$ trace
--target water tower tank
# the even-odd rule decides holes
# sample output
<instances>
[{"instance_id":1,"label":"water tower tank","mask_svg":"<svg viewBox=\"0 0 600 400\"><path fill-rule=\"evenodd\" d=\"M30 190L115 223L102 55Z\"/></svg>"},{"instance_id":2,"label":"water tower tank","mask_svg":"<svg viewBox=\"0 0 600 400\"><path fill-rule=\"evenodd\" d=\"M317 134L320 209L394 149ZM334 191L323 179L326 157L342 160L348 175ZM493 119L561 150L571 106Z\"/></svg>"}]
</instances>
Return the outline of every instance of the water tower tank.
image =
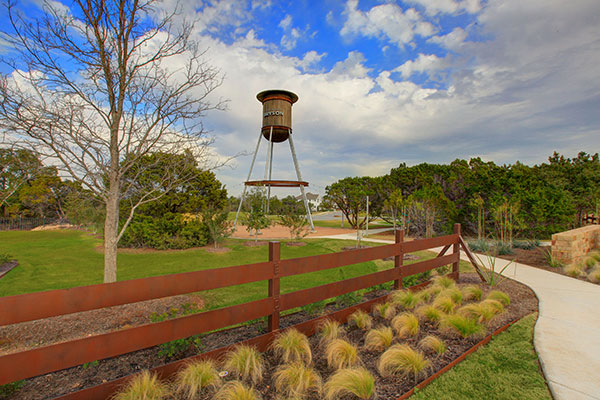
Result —
<instances>
[{"instance_id":1,"label":"water tower tank","mask_svg":"<svg viewBox=\"0 0 600 400\"><path fill-rule=\"evenodd\" d=\"M272 141L277 143L282 142L288 139L290 131L292 127L292 104L298 100L298 96L294 93L284 90L266 90L257 94L257 98L263 105L263 121L261 130L264 137L269 140L271 129L272 127Z\"/></svg>"}]
</instances>

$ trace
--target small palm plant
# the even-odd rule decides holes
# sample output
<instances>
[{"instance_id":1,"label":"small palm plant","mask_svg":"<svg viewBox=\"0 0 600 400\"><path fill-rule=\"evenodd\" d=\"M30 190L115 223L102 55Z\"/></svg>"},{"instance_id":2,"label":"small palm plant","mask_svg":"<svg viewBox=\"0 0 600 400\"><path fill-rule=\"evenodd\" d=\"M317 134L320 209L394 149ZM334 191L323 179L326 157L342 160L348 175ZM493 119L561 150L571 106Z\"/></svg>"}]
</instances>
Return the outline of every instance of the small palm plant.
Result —
<instances>
[{"instance_id":1,"label":"small palm plant","mask_svg":"<svg viewBox=\"0 0 600 400\"><path fill-rule=\"evenodd\" d=\"M509 295L501 291L497 290L492 290L486 297L486 299L495 300L500 302L501 303L507 308L510 304L510 299Z\"/></svg>"},{"instance_id":2,"label":"small palm plant","mask_svg":"<svg viewBox=\"0 0 600 400\"><path fill-rule=\"evenodd\" d=\"M443 312L437 308L432 305L424 305L419 307L415 310L415 314L419 317L434 323L438 323L443 316Z\"/></svg>"},{"instance_id":3,"label":"small palm plant","mask_svg":"<svg viewBox=\"0 0 600 400\"><path fill-rule=\"evenodd\" d=\"M438 356L442 356L446 352L447 348L443 340L436 336L432 335L428 335L419 342L419 345L422 349L436 353Z\"/></svg>"},{"instance_id":4,"label":"small palm plant","mask_svg":"<svg viewBox=\"0 0 600 400\"><path fill-rule=\"evenodd\" d=\"M444 317L441 322L441 326L444 331L457 334L464 338L467 338L473 336L479 337L484 335L486 330L484 326L475 320L459 314L452 314Z\"/></svg>"},{"instance_id":5,"label":"small palm plant","mask_svg":"<svg viewBox=\"0 0 600 400\"><path fill-rule=\"evenodd\" d=\"M416 336L419 331L419 321L415 314L405 312L395 317L391 322L392 326L397 333L400 338L405 338L411 336Z\"/></svg>"},{"instance_id":6,"label":"small palm plant","mask_svg":"<svg viewBox=\"0 0 600 400\"><path fill-rule=\"evenodd\" d=\"M365 337L365 347L369 350L374 350L381 351L389 347L393 341L394 335L392 328L386 326L382 326L375 329L370 330Z\"/></svg>"},{"instance_id":7,"label":"small palm plant","mask_svg":"<svg viewBox=\"0 0 600 400\"><path fill-rule=\"evenodd\" d=\"M255 384L262 380L264 369L264 362L262 354L255 348L247 345L240 345L225 355L224 368L238 375L243 380L250 381Z\"/></svg>"},{"instance_id":8,"label":"small palm plant","mask_svg":"<svg viewBox=\"0 0 600 400\"><path fill-rule=\"evenodd\" d=\"M169 393L167 385L161 382L155 375L146 370L131 379L125 388L114 397L115 400L160 400L166 398Z\"/></svg>"},{"instance_id":9,"label":"small palm plant","mask_svg":"<svg viewBox=\"0 0 600 400\"><path fill-rule=\"evenodd\" d=\"M322 389L322 380L319 374L311 367L307 366L301 362L297 361L290 364L283 365L278 368L274 375L274 381L277 392L281 394L287 399L301 400L306 398L311 393L320 394Z\"/></svg>"},{"instance_id":10,"label":"small palm plant","mask_svg":"<svg viewBox=\"0 0 600 400\"><path fill-rule=\"evenodd\" d=\"M246 386L243 382L237 381L231 381L222 387L217 393L214 398L214 400L259 400L262 398L257 391L251 387Z\"/></svg>"},{"instance_id":11,"label":"small palm plant","mask_svg":"<svg viewBox=\"0 0 600 400\"><path fill-rule=\"evenodd\" d=\"M425 358L424 354L420 351L416 350L405 344L396 344L384 352L378 361L377 368L380 374L385 377L400 375L401 376L412 375L416 381L420 376L426 373L427 369L431 366L431 362Z\"/></svg>"},{"instance_id":12,"label":"small palm plant","mask_svg":"<svg viewBox=\"0 0 600 400\"><path fill-rule=\"evenodd\" d=\"M409 290L399 290L393 292L391 296L391 300L393 304L403 307L405 309L414 309L422 300L418 295Z\"/></svg>"},{"instance_id":13,"label":"small palm plant","mask_svg":"<svg viewBox=\"0 0 600 400\"><path fill-rule=\"evenodd\" d=\"M456 305L455 304L452 300L451 298L444 296L439 296L433 301L432 306L440 310L445 313L452 313Z\"/></svg>"},{"instance_id":14,"label":"small palm plant","mask_svg":"<svg viewBox=\"0 0 600 400\"><path fill-rule=\"evenodd\" d=\"M471 285L472 286L467 286L462 289L463 299L463 300L468 301L473 301L471 300L477 301L481 300L482 294L482 290L481 288L477 286Z\"/></svg>"},{"instance_id":15,"label":"small palm plant","mask_svg":"<svg viewBox=\"0 0 600 400\"><path fill-rule=\"evenodd\" d=\"M334 373L325 384L324 389L325 395L325 399L329 400L338 399L345 395L353 395L364 400L375 398L375 380L372 374L366 368L349 368L347 369L341 369Z\"/></svg>"},{"instance_id":16,"label":"small palm plant","mask_svg":"<svg viewBox=\"0 0 600 400\"><path fill-rule=\"evenodd\" d=\"M352 367L358 364L360 361L358 354L358 350L356 346L342 339L335 339L326 346L325 353L329 367L337 369Z\"/></svg>"},{"instance_id":17,"label":"small palm plant","mask_svg":"<svg viewBox=\"0 0 600 400\"><path fill-rule=\"evenodd\" d=\"M344 329L337 320L326 319L324 322L319 325L318 333L320 337L320 344L323 346L336 339L340 338L344 331Z\"/></svg>"},{"instance_id":18,"label":"small palm plant","mask_svg":"<svg viewBox=\"0 0 600 400\"><path fill-rule=\"evenodd\" d=\"M367 330L371 328L372 324L372 317L368 314L362 310L357 310L348 317L349 323L353 324L358 328L362 330Z\"/></svg>"},{"instance_id":19,"label":"small palm plant","mask_svg":"<svg viewBox=\"0 0 600 400\"><path fill-rule=\"evenodd\" d=\"M382 303L378 304L373 307L374 312L382 318L387 319L391 319L396 315L396 311L394 305L389 302L385 302L387 303Z\"/></svg>"},{"instance_id":20,"label":"small palm plant","mask_svg":"<svg viewBox=\"0 0 600 400\"><path fill-rule=\"evenodd\" d=\"M216 389L222 384L217 370L213 361L209 360L202 360L197 362L192 362L178 372L176 376L176 391L181 394L187 399L192 400L196 398L203 391Z\"/></svg>"},{"instance_id":21,"label":"small palm plant","mask_svg":"<svg viewBox=\"0 0 600 400\"><path fill-rule=\"evenodd\" d=\"M297 330L292 328L278 335L274 340L272 346L277 357L280 357L285 363L304 360L308 365L312 360L312 354L309 342L307 336Z\"/></svg>"}]
</instances>

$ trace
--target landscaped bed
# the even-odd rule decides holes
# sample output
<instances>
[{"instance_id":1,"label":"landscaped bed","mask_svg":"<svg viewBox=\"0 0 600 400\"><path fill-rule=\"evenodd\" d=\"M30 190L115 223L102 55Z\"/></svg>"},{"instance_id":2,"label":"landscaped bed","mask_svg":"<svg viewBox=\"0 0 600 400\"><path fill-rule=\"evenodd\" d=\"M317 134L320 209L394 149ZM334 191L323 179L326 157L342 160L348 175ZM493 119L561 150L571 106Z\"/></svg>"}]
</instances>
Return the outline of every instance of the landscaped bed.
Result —
<instances>
[{"instance_id":1,"label":"landscaped bed","mask_svg":"<svg viewBox=\"0 0 600 400\"><path fill-rule=\"evenodd\" d=\"M366 330L358 329L352 322L344 326L344 340L358 348L358 358L362 361L352 366L366 368L373 377L379 399L394 399L413 388L416 383L435 373L478 342L481 338L510 322L529 314L537 309L537 299L531 290L525 286L507 279L494 289L481 283L475 274L462 274L459 283L460 292L450 291L444 297L457 299L460 293L465 299L469 291L466 287L475 285L481 289L482 301L493 290L501 290L510 296L510 303L501 314L494 316L485 326L483 330L474 335L464 338L449 327L444 328L424 317L425 310L411 304L410 295L395 295L397 306L396 314L420 310L418 333L414 335L406 333L400 320L386 319L376 315L372 316L372 328L395 325L393 345L405 344L416 350L423 351L429 365L419 375L417 380L411 373L383 377L376 366L383 350L368 350L364 347ZM181 358L193 355L197 352L191 345L182 353L169 355L169 346L157 346L152 348L26 380L19 392L10 398L29 399L50 398L115 379ZM195 343L204 352L232 344L260 335L263 323L259 322L225 331L204 335ZM276 399L276 390L273 378L281 360L270 350L263 354L265 360L263 378L253 385L264 399ZM335 373L334 368L330 367L326 357L327 345L319 342L321 338L318 334L309 338L312 355L312 366L321 377L323 382L327 382ZM428 335L437 335L445 344L447 349L442 356L422 349L419 343ZM315 317L303 311L298 313L281 317L282 329ZM479 303L479 300L463 300L461 305L438 301L435 308L454 307L455 312L468 303ZM237 380L236 374L232 369L223 381ZM370 294L368 298L375 298L388 293L382 290ZM307 399L322 399L323 395L312 392ZM336 306L332 305L325 307L324 313L332 312ZM203 399L213 398L215 391L208 391ZM220 372L225 367L220 363L215 366ZM465 315L469 313L469 307L459 312ZM176 398L185 398L180 394ZM434 301L432 296L429 303Z\"/></svg>"}]
</instances>

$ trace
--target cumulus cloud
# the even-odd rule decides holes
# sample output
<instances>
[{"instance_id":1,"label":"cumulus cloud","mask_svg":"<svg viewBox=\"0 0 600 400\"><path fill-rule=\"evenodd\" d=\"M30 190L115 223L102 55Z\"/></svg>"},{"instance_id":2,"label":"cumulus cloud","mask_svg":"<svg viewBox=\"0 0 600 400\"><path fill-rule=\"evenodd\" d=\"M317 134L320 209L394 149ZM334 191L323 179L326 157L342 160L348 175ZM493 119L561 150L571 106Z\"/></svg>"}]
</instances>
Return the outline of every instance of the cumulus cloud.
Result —
<instances>
[{"instance_id":1,"label":"cumulus cloud","mask_svg":"<svg viewBox=\"0 0 600 400\"><path fill-rule=\"evenodd\" d=\"M409 0L410 3L417 4L424 7L426 14L434 16L440 14L454 14L465 11L472 14L480 11L482 7L479 0L465 0L461 1L449 0Z\"/></svg>"},{"instance_id":2,"label":"cumulus cloud","mask_svg":"<svg viewBox=\"0 0 600 400\"><path fill-rule=\"evenodd\" d=\"M405 79L410 77L414 73L422 73L427 72L427 73L439 70L445 68L446 64L445 60L440 58L434 54L430 54L426 55L421 53L415 60L410 60L398 67L393 71L400 72Z\"/></svg>"}]
</instances>

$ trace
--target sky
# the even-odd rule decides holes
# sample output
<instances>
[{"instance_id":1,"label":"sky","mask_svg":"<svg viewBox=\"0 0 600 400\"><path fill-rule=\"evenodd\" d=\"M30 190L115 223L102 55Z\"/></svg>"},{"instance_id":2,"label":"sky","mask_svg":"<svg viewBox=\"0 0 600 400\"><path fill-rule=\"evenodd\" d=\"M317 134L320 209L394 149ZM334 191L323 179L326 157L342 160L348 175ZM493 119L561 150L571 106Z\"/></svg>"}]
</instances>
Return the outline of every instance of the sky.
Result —
<instances>
[{"instance_id":1,"label":"sky","mask_svg":"<svg viewBox=\"0 0 600 400\"><path fill-rule=\"evenodd\" d=\"M400 164L443 163L474 157L509 165L518 160L529 165L543 163L555 151L573 158L579 151L600 152L600 0L418 0L396 1L273 0L215 1L185 0L183 14L197 20L194 35L208 63L220 69L225 80L212 96L227 99L227 110L209 112L203 122L215 140L212 149L221 157L237 156L227 166L214 171L231 195L239 195L246 179L261 127L262 107L255 94L266 89L286 89L300 97L293 107L293 136L303 178L311 184L308 191L323 194L327 185L348 176L381 176ZM274 145L273 179L296 179L288 142ZM263 139L251 180L264 178L267 142ZM162 7L172 9L174 0L164 0ZM285 196L290 190L272 193Z\"/></svg>"}]
</instances>

